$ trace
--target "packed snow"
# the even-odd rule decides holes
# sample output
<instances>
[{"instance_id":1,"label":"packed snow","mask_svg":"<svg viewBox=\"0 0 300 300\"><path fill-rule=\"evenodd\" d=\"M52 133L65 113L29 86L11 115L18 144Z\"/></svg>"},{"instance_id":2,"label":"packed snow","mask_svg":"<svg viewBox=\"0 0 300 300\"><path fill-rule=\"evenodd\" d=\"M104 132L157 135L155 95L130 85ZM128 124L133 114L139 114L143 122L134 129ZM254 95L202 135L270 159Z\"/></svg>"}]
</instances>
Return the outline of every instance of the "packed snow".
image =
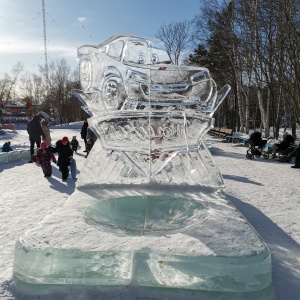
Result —
<instances>
[{"instance_id":1,"label":"packed snow","mask_svg":"<svg viewBox=\"0 0 300 300\"><path fill-rule=\"evenodd\" d=\"M284 163L269 159L257 158L250 160L246 158L247 147L241 144L225 143L223 140L206 135L207 142L212 144L210 150L224 178L227 197L247 219L272 252L273 286L276 300L294 300L299 299L300 289L299 283L300 277L300 184L300 169L291 169L293 162ZM29 146L28 134L25 126L20 126L15 130L5 130L5 134L0 136L0 143L1 147L6 141L11 141L12 148L25 152L24 156L15 157L12 161L0 164L1 208L0 255L0 299L17 299L21 300L32 299L20 294L15 290L12 278L12 269L14 257L14 244L26 231L34 226L62 205L75 190L76 186L76 181L70 177L66 182L62 182L60 173L56 165L52 164L53 172L52 178L45 179L41 169L36 163L27 163L30 157L27 153ZM64 136L71 138L76 134L81 147L75 156L77 163L78 177L85 161L83 142L79 134L82 122L67 125L51 127L51 135L54 142ZM106 299L139 299L134 290L127 289L126 296L107 295ZM79 293L71 299L85 299L83 295ZM152 299L159 299L159 295L152 295ZM69 225L66 220L65 227ZM54 295L52 299L58 299Z\"/></svg>"}]
</instances>

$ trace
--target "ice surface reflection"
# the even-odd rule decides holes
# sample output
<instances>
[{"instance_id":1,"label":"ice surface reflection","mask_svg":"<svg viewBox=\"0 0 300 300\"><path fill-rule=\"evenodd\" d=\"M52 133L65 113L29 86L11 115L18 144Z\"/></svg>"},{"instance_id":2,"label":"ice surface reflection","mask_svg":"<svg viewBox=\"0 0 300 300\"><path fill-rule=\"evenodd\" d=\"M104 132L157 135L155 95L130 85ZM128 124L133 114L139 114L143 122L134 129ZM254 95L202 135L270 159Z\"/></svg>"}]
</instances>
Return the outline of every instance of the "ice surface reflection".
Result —
<instances>
[{"instance_id":1,"label":"ice surface reflection","mask_svg":"<svg viewBox=\"0 0 300 300\"><path fill-rule=\"evenodd\" d=\"M209 212L205 208L204 203L189 199L171 197L166 195L159 196L135 196L110 199L96 202L85 211L85 221L99 228L121 234L138 235L156 235L167 234L172 231L184 231L185 227L191 226L194 217L201 214L198 224L205 221L209 216Z\"/></svg>"}]
</instances>

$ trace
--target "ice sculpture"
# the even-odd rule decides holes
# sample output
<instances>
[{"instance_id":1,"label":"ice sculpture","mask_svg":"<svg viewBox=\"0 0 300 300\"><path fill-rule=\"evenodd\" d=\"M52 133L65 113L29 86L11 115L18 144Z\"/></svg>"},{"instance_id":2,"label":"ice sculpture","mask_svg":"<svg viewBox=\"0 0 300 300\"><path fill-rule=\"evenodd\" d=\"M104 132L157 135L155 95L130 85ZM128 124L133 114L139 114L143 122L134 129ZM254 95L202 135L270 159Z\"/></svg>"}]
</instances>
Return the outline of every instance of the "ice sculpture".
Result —
<instances>
[{"instance_id":1,"label":"ice sculpture","mask_svg":"<svg viewBox=\"0 0 300 300\"><path fill-rule=\"evenodd\" d=\"M103 290L114 290L116 286L137 286L157 288L164 290L173 289L177 291L194 290L193 294L198 300L200 291L214 292L224 296L239 293L238 299L250 298L252 292L254 299L265 299L271 284L271 258L269 250L258 235L239 212L226 199L222 177L202 139L213 124L213 114L231 89L227 85L219 91L206 68L173 65L161 41L130 35L118 35L97 46L82 46L78 50L82 91L73 91L83 105L83 109L90 114L89 125L98 137L77 182L77 189L65 204L23 235L15 246L14 277L18 287L32 293L42 287L67 289L73 286L93 286ZM64 226L66 218L69 226Z\"/></svg>"}]
</instances>

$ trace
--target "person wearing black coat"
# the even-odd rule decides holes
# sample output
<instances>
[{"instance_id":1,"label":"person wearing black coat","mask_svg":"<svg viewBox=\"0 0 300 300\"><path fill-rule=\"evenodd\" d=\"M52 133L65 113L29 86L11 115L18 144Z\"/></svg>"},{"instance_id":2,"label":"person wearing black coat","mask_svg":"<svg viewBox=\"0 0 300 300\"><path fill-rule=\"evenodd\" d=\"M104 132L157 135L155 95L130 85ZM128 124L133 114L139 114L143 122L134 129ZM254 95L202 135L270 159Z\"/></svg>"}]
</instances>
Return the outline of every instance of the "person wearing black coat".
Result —
<instances>
[{"instance_id":1,"label":"person wearing black coat","mask_svg":"<svg viewBox=\"0 0 300 300\"><path fill-rule=\"evenodd\" d=\"M289 159L292 159L290 158L295 157L295 165L290 167L293 168L300 168L300 142L299 144L291 154L290 152Z\"/></svg>"},{"instance_id":2,"label":"person wearing black coat","mask_svg":"<svg viewBox=\"0 0 300 300\"><path fill-rule=\"evenodd\" d=\"M88 157L89 153L91 150L93 146L97 139L97 137L94 132L90 127L88 127L86 139L87 139L86 151L87 153L85 157L86 158Z\"/></svg>"},{"instance_id":3,"label":"person wearing black coat","mask_svg":"<svg viewBox=\"0 0 300 300\"><path fill-rule=\"evenodd\" d=\"M68 167L73 156L73 152L70 146L70 143L68 137L64 137L56 142L56 146L52 149L53 153L58 153L57 165L59 169L62 174L62 181L66 181L69 176L69 169Z\"/></svg>"},{"instance_id":4,"label":"person wearing black coat","mask_svg":"<svg viewBox=\"0 0 300 300\"><path fill-rule=\"evenodd\" d=\"M9 141L5 143L4 144L2 148L2 152L9 152L14 150L11 148L11 142Z\"/></svg>"},{"instance_id":5,"label":"person wearing black coat","mask_svg":"<svg viewBox=\"0 0 300 300\"><path fill-rule=\"evenodd\" d=\"M287 132L285 132L283 136L283 141L281 143L277 143L273 144L271 150L270 150L272 154L271 158L273 159L276 158L276 153L278 150L281 151L285 150L293 144L295 140L294 137Z\"/></svg>"},{"instance_id":6,"label":"person wearing black coat","mask_svg":"<svg viewBox=\"0 0 300 300\"><path fill-rule=\"evenodd\" d=\"M85 118L80 132L81 136L81 137L84 141L85 145L85 147L87 147L87 133L89 124L88 123L87 118ZM85 151L83 152L87 152L86 150L87 150L86 148Z\"/></svg>"},{"instance_id":7,"label":"person wearing black coat","mask_svg":"<svg viewBox=\"0 0 300 300\"><path fill-rule=\"evenodd\" d=\"M27 131L29 135L30 145L30 152L31 158L29 162L33 162L35 161L34 156L34 149L35 143L38 149L40 146L41 141L41 137L42 135L44 139L45 137L45 135L40 123L40 115L35 115L27 124Z\"/></svg>"}]
</instances>

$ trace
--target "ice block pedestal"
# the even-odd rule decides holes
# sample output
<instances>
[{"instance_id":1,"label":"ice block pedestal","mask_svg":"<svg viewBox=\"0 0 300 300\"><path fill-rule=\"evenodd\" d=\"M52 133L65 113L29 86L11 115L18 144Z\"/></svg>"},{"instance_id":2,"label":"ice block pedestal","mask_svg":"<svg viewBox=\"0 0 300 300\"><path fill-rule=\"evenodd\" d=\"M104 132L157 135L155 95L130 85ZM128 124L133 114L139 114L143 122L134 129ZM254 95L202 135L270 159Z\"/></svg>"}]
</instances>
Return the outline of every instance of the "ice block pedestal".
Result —
<instances>
[{"instance_id":1,"label":"ice block pedestal","mask_svg":"<svg viewBox=\"0 0 300 300\"><path fill-rule=\"evenodd\" d=\"M257 234L244 218L228 201L223 193L210 188L180 187L158 186L144 186L123 188L117 185L108 187L95 185L78 190L68 199L64 206L45 218L42 222L24 234L16 245L14 265L14 276L20 288L26 286L27 293L35 293L42 288L46 290L56 288L67 291L71 286L92 286L102 288L110 286L139 286L196 290L214 292L218 294L227 293L245 293L248 297L253 293L266 290L271 284L271 256L269 250Z\"/></svg>"}]
</instances>

